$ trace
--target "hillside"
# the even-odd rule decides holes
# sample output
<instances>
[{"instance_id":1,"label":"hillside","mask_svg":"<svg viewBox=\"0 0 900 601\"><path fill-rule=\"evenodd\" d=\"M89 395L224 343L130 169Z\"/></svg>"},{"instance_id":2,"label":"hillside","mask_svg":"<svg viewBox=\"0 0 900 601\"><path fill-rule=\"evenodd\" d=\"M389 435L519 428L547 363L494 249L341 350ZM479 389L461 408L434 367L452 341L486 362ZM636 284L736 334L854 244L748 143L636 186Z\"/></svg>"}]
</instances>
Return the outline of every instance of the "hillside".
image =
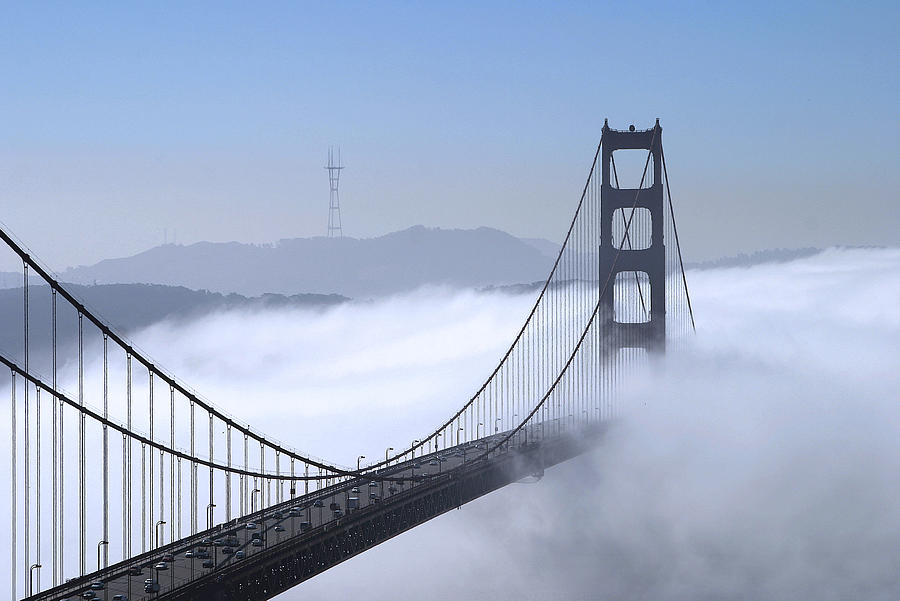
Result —
<instances>
[{"instance_id":1,"label":"hillside","mask_svg":"<svg viewBox=\"0 0 900 601\"><path fill-rule=\"evenodd\" d=\"M126 334L166 319L185 319L224 310L241 309L251 310L276 307L303 307L308 308L327 307L350 300L337 295L302 294L289 296L269 294L251 298L235 294L223 294L171 286L140 284L120 284L87 286L68 284L66 288L89 308L120 333ZM23 345L23 289L19 288L0 289L0 314L7 316L6 327L0 330L0 352L20 361ZM50 343L51 304L49 287L42 285L29 288L30 341L33 358L45 355ZM58 341L60 345L73 344L77 331L76 313L61 300L58 304Z\"/></svg>"},{"instance_id":2,"label":"hillside","mask_svg":"<svg viewBox=\"0 0 900 601\"><path fill-rule=\"evenodd\" d=\"M151 283L254 296L266 293L291 294L303 293L338 294L355 298L365 298L407 291L429 284L475 287L522 283L544 279L553 263L546 243L541 249L532 241L524 241L498 230L485 227L469 230L415 227L371 239L314 237L282 240L270 245L201 242L196 244L159 246L130 257L105 260L94 265L72 268L62 274L62 279L83 284Z\"/></svg>"}]
</instances>

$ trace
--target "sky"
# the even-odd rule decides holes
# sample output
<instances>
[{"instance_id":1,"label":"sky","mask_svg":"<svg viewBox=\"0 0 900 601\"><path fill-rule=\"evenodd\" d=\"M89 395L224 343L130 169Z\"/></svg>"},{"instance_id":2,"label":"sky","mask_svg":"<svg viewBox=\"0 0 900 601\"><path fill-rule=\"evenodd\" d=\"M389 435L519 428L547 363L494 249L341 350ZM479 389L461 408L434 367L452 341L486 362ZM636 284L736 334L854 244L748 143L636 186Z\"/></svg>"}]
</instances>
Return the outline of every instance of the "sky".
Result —
<instances>
[{"instance_id":1,"label":"sky","mask_svg":"<svg viewBox=\"0 0 900 601\"><path fill-rule=\"evenodd\" d=\"M648 127L659 117L686 259L697 260L765 248L843 245L897 245L900 241L897 110L900 9L894 2L723 3L471 2L445 3L90 3L5 3L0 24L0 219L54 270L137 252L164 242L231 241L260 243L326 233L329 184L323 167L329 145L342 147L341 202L345 236L371 237L417 224L445 227L493 226L520 236L561 240L581 190L606 116L613 127Z\"/></svg>"}]
</instances>

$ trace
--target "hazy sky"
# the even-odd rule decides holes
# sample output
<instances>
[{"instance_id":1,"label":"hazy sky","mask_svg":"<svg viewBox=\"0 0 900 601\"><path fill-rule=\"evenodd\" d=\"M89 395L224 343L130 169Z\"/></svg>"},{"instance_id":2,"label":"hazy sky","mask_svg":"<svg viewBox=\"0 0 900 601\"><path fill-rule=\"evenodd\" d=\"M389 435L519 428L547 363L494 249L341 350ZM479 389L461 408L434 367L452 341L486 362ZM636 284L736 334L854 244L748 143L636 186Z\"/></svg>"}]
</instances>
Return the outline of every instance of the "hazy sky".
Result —
<instances>
[{"instance_id":1,"label":"hazy sky","mask_svg":"<svg viewBox=\"0 0 900 601\"><path fill-rule=\"evenodd\" d=\"M900 243L897 170L900 13L897 3L746 3L730 8L718 3L534 3L320 3L221 4L4 4L0 30L0 219L55 269L130 254L162 242L164 227L183 244L200 240L263 242L281 238L325 234L329 188L323 166L329 144L341 144L347 168L342 182L345 234L364 238L417 224L447 227L495 226L517 235L561 239L581 189L605 116L613 126L648 126L659 116L687 258L696 259L770 247Z\"/></svg>"}]
</instances>

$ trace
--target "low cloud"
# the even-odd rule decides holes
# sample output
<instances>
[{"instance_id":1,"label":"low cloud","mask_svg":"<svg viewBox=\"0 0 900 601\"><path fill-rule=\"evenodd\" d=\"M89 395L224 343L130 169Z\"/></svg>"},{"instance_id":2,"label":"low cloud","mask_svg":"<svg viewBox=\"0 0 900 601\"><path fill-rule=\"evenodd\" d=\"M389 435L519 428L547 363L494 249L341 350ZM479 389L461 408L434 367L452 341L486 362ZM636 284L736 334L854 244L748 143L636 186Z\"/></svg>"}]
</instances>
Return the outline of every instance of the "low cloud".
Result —
<instances>
[{"instance_id":1,"label":"low cloud","mask_svg":"<svg viewBox=\"0 0 900 601\"><path fill-rule=\"evenodd\" d=\"M391 599L893 599L900 598L896 556L900 545L900 398L900 317L895 308L900 292L900 250L833 250L787 263L689 273L699 333L681 350L671 353L620 400L625 413L596 451L549 470L539 484L514 484L408 532L282 595L284 600ZM377 460L387 446L406 446L466 401L505 350L533 301L533 296L433 288L371 303L353 303L321 311L291 310L219 313L186 323L161 323L133 336L158 361L229 413L300 449L350 465L360 453Z\"/></svg>"}]
</instances>

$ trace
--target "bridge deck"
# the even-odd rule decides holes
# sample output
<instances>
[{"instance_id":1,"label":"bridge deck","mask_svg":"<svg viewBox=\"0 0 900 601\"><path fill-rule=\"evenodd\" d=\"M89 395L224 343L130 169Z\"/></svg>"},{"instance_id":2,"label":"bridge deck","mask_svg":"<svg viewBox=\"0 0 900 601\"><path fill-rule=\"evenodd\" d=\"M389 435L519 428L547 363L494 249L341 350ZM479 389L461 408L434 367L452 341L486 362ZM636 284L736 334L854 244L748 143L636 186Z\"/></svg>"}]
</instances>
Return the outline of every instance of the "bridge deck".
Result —
<instances>
[{"instance_id":1,"label":"bridge deck","mask_svg":"<svg viewBox=\"0 0 900 601\"><path fill-rule=\"evenodd\" d=\"M436 452L378 471L378 475L404 479L395 482L350 480L293 499L174 542L33 596L28 600L82 599L91 592L101 600L125 599L194 600L266 600L402 532L508 484L578 455L596 441L603 429L597 425L577 436L564 435L542 438L539 425L530 427L527 442L523 431L489 459L472 460L503 433ZM197 557L200 548L206 549L208 557ZM92 590L93 583L103 583L104 589ZM162 561L165 569L156 568Z\"/></svg>"}]
</instances>

